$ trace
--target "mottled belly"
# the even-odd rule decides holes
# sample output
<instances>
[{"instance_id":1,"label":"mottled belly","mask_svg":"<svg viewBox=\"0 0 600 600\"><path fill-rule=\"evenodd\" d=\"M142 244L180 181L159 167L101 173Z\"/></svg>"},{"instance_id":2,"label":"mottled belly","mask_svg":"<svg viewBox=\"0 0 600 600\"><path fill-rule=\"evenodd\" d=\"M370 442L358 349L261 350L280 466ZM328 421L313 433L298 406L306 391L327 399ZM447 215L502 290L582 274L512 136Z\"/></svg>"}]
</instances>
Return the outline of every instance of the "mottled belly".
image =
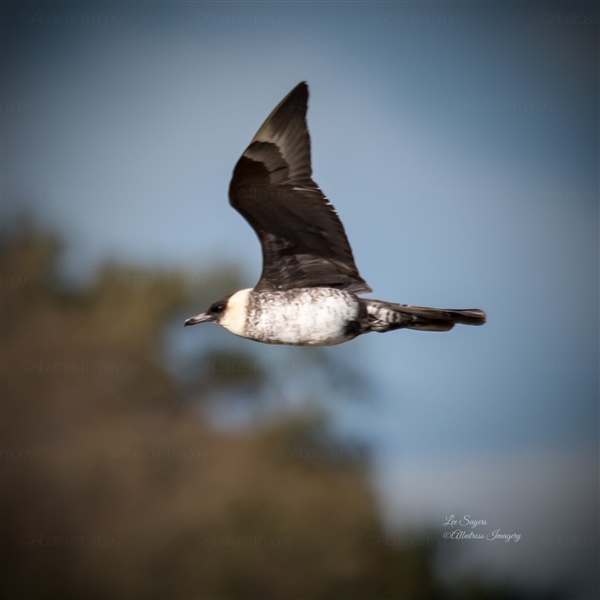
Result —
<instances>
[{"instance_id":1,"label":"mottled belly","mask_svg":"<svg viewBox=\"0 0 600 600\"><path fill-rule=\"evenodd\" d=\"M308 288L283 292L255 293L252 298L246 326L247 337L264 343L298 345L335 345L353 338L354 334L350 333L349 324L357 319L359 311L359 302L353 294L343 291L318 288Z\"/></svg>"}]
</instances>

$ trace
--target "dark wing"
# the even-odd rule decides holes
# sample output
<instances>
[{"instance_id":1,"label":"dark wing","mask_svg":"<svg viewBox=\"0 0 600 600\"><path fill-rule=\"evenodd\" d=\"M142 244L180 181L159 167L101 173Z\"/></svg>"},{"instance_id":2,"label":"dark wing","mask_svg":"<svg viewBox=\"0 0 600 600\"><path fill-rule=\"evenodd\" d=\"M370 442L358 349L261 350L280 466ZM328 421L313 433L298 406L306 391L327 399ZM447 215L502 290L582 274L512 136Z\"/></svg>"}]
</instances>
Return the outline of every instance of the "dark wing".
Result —
<instances>
[{"instance_id":1,"label":"dark wing","mask_svg":"<svg viewBox=\"0 0 600 600\"><path fill-rule=\"evenodd\" d=\"M312 178L310 142L306 121L308 86L303 81L277 106L261 127L235 167L229 191L230 203L249 223L258 235L263 250L263 270L256 289L289 289L303 287L333 287L359 293L372 291L359 274L343 227L334 209Z\"/></svg>"}]
</instances>

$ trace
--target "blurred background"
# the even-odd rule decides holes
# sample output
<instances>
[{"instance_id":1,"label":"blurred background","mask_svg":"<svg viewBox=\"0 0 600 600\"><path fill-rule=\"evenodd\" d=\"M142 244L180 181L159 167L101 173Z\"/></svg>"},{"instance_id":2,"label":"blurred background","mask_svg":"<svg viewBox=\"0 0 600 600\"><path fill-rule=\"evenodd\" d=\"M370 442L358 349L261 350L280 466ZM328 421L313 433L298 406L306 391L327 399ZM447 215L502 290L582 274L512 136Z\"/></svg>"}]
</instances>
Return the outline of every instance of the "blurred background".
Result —
<instances>
[{"instance_id":1,"label":"blurred background","mask_svg":"<svg viewBox=\"0 0 600 600\"><path fill-rule=\"evenodd\" d=\"M171 3L2 3L2 582L10 598L419 598L598 598L598 496L598 4L589 2ZM335 205L348 233L361 274L383 300L430 306L485 309L489 323L483 328L459 327L445 334L404 331L366 336L338 348L263 347L210 325L183 330L183 321L223 295L255 284L261 269L260 249L252 230L228 204L226 193L234 164L271 110L301 80L308 80L314 178Z\"/></svg>"}]
</instances>

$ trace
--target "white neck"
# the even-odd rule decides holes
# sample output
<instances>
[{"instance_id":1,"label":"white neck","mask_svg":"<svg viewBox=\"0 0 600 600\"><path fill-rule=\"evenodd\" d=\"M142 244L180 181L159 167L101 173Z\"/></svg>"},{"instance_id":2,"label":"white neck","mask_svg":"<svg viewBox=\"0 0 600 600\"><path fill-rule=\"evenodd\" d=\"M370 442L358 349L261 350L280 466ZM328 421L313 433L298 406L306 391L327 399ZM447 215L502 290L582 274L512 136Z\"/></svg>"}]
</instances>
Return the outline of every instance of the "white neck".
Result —
<instances>
[{"instance_id":1,"label":"white neck","mask_svg":"<svg viewBox=\"0 0 600 600\"><path fill-rule=\"evenodd\" d=\"M244 335L247 311L247 304L249 293L253 290L250 288L235 292L228 300L226 309L218 324L236 335Z\"/></svg>"}]
</instances>

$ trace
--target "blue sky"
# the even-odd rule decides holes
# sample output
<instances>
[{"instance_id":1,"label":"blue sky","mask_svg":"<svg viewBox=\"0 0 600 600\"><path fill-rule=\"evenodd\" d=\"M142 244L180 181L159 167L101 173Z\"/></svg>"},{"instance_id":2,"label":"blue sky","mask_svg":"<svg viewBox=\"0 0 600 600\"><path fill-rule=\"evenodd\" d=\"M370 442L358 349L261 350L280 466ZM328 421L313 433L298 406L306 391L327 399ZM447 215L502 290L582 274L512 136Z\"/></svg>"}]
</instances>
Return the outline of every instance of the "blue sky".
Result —
<instances>
[{"instance_id":1,"label":"blue sky","mask_svg":"<svg viewBox=\"0 0 600 600\"><path fill-rule=\"evenodd\" d=\"M308 119L312 138L314 176L343 219L361 273L375 291L372 297L418 305L486 309L490 320L484 328L458 328L447 334L412 332L365 336L346 346L325 350L362 361L380 391L372 404L345 406L338 411L339 427L375 440L382 506L391 521L417 520L440 525L446 515L474 512L505 530L528 529L518 544L467 545L460 568L485 568L502 578L505 569L520 573L524 581L569 579L573 596L593 591L598 544L598 9L596 3L313 2L149 3L25 3L3 5L4 37L2 120L3 216L8 222L24 205L32 208L39 220L60 230L68 240L66 273L83 279L108 257L150 265L176 265L202 270L220 261L241 265L251 286L260 272L260 251L253 232L227 202L226 192L234 164L268 113L293 86L305 79L311 87ZM295 348L266 348L265 356L294 356ZM547 541L558 534L577 540L571 547ZM584 545L585 535L595 536L595 547ZM203 332L182 330L188 341Z\"/></svg>"}]
</instances>

